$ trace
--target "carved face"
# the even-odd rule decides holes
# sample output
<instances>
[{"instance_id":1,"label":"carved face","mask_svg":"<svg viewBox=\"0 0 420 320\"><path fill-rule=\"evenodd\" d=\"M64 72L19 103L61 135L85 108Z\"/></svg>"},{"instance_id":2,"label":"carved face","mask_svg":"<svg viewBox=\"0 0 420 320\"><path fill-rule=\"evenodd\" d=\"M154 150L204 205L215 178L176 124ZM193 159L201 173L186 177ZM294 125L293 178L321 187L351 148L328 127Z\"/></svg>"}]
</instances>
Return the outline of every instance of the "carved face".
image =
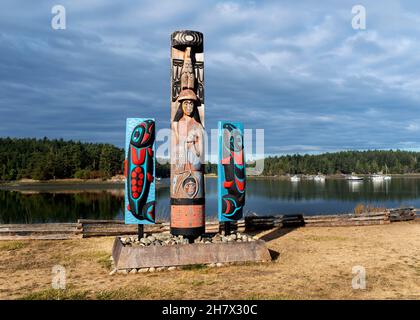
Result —
<instances>
[{"instance_id":1,"label":"carved face","mask_svg":"<svg viewBox=\"0 0 420 320\"><path fill-rule=\"evenodd\" d=\"M196 183L194 179L189 178L185 180L183 185L184 191L189 197L193 197L196 192L197 187Z\"/></svg>"},{"instance_id":2,"label":"carved face","mask_svg":"<svg viewBox=\"0 0 420 320\"><path fill-rule=\"evenodd\" d=\"M182 109L184 114L188 116L191 116L194 110L194 101L192 100L185 100L183 101L182 102Z\"/></svg>"},{"instance_id":3,"label":"carved face","mask_svg":"<svg viewBox=\"0 0 420 320\"><path fill-rule=\"evenodd\" d=\"M192 182L188 183L185 187L185 192L190 196L194 195L194 194L196 190L196 188L195 183L190 183Z\"/></svg>"}]
</instances>

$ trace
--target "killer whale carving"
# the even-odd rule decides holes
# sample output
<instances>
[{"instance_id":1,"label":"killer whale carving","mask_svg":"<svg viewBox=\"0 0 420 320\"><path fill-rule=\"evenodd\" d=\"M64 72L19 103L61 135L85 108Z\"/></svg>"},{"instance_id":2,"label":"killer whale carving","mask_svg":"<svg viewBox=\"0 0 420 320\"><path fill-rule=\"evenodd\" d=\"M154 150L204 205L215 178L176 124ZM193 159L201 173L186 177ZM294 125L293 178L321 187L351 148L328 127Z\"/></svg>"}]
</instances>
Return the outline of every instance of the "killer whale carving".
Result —
<instances>
[{"instance_id":1,"label":"killer whale carving","mask_svg":"<svg viewBox=\"0 0 420 320\"><path fill-rule=\"evenodd\" d=\"M224 222L239 221L243 216L243 208L245 204L245 189L246 185L245 162L243 139L243 124L224 121L219 121L218 127L219 141L218 183L218 215L219 221Z\"/></svg>"},{"instance_id":2,"label":"killer whale carving","mask_svg":"<svg viewBox=\"0 0 420 320\"><path fill-rule=\"evenodd\" d=\"M125 165L124 169L126 178L125 199L125 222L133 224L146 224L155 223L155 161L154 156L155 134L155 121L152 119L128 118L126 129L126 146L125 150L126 154Z\"/></svg>"}]
</instances>

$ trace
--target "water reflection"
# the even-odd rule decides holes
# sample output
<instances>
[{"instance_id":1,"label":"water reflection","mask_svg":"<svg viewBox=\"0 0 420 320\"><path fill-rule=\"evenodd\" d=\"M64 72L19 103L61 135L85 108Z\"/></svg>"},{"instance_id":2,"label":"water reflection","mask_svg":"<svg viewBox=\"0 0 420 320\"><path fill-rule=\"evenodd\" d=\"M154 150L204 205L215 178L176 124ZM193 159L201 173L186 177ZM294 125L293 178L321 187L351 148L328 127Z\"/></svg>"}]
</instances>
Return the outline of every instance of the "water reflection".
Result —
<instances>
[{"instance_id":1,"label":"water reflection","mask_svg":"<svg viewBox=\"0 0 420 320\"><path fill-rule=\"evenodd\" d=\"M359 180L355 180L353 181L348 181L349 184L349 188L351 192L356 192L360 191L360 189L363 183L364 182Z\"/></svg>"},{"instance_id":2,"label":"water reflection","mask_svg":"<svg viewBox=\"0 0 420 320\"><path fill-rule=\"evenodd\" d=\"M123 192L120 190L108 190L83 192L45 193L30 192L26 191L21 192L13 191L6 191L2 190L0 193L0 223L26 223L49 222L75 222L80 218L105 219L112 219L122 217L123 201Z\"/></svg>"},{"instance_id":3,"label":"water reflection","mask_svg":"<svg viewBox=\"0 0 420 320\"><path fill-rule=\"evenodd\" d=\"M375 182L368 180L357 182L329 179L324 182L309 180L302 180L296 183L287 180L259 179L248 179L245 212L255 212L259 214L326 214L351 212L358 203L368 204L384 207L412 206L420 207L420 179L410 178L393 178L392 180ZM123 219L123 211L124 192L123 185L115 186L89 186L71 187L67 186L61 187L44 185L35 189L27 187L20 191L0 190L0 223L70 222L74 222L79 218L106 219ZM217 215L217 179L210 178L206 180L206 215L208 219L215 219ZM163 186L157 189L157 220L169 220L169 186L168 181L163 181Z\"/></svg>"}]
</instances>

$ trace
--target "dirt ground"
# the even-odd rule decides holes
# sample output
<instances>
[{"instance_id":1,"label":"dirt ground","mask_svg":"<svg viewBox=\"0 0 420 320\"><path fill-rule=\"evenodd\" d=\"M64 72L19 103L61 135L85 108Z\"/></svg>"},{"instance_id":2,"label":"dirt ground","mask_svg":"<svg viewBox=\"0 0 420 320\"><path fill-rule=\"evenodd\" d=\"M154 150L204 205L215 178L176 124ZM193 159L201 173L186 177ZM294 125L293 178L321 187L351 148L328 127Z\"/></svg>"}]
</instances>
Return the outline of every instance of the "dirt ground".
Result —
<instances>
[{"instance_id":1,"label":"dirt ground","mask_svg":"<svg viewBox=\"0 0 420 320\"><path fill-rule=\"evenodd\" d=\"M110 276L110 255L114 237L108 237L59 241L0 241L0 299L192 299L420 299L420 222L416 222L403 222L377 226L345 227L311 227L295 229L283 229L267 231L257 235L267 241L267 247L277 253L273 262L262 264L255 263L211 268L201 266L182 270L135 274L117 274ZM66 290L55 290L51 288L53 266L58 264L66 267ZM363 266L366 271L366 290L352 289L353 266Z\"/></svg>"}]
</instances>

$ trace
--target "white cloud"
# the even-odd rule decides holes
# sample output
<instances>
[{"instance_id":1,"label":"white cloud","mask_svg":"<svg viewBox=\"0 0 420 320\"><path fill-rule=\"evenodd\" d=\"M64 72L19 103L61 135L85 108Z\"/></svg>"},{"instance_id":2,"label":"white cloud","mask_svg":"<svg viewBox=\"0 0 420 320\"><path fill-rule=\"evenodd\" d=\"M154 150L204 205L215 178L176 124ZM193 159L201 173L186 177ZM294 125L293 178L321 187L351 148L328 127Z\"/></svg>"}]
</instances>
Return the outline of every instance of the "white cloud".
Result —
<instances>
[{"instance_id":1,"label":"white cloud","mask_svg":"<svg viewBox=\"0 0 420 320\"><path fill-rule=\"evenodd\" d=\"M416 132L420 131L420 125L416 123L411 123L407 126L407 130L412 132Z\"/></svg>"}]
</instances>

